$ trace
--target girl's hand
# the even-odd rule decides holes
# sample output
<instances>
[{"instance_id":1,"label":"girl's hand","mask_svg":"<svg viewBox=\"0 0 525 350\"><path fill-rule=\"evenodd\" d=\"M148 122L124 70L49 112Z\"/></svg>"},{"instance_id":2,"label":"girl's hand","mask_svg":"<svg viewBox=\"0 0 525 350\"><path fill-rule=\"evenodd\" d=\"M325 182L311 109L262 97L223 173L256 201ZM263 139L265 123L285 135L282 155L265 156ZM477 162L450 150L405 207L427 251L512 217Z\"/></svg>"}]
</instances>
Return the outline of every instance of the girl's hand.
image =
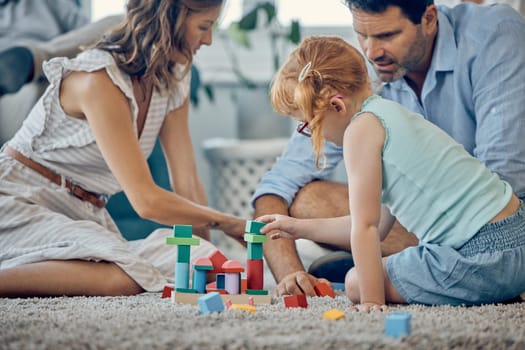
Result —
<instances>
[{"instance_id":1,"label":"girl's hand","mask_svg":"<svg viewBox=\"0 0 525 350\"><path fill-rule=\"evenodd\" d=\"M299 220L285 215L275 214L261 216L255 220L258 221L267 223L260 231L261 233L266 234L271 233L270 236L271 239L275 239L284 238L294 240L299 238L303 238L299 233L297 227Z\"/></svg>"},{"instance_id":2,"label":"girl's hand","mask_svg":"<svg viewBox=\"0 0 525 350\"><path fill-rule=\"evenodd\" d=\"M359 312L363 312L368 313L372 311L380 311L382 312L387 311L388 307L384 304L380 304L368 302L364 302L366 303L363 303L351 306L351 310Z\"/></svg>"}]
</instances>

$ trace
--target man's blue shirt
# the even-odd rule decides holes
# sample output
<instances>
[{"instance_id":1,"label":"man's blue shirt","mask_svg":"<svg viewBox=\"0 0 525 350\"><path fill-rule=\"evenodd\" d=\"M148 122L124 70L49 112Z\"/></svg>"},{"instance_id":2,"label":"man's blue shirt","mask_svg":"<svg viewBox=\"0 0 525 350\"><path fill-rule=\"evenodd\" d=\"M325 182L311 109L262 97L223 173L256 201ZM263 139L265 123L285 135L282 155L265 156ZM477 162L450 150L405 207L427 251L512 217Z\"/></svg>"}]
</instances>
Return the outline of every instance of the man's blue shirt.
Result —
<instances>
[{"instance_id":1,"label":"man's blue shirt","mask_svg":"<svg viewBox=\"0 0 525 350\"><path fill-rule=\"evenodd\" d=\"M465 147L467 151L485 164L503 179L510 183L515 193L521 198L525 198L525 112L525 22L522 16L507 5L478 6L470 4L461 4L453 8L439 7L438 20L438 32L431 64L422 88L421 101L403 78L390 83L382 83L379 95L398 102L421 115L444 130ZM310 139L295 132L282 155L271 169L262 179L252 198L253 200L265 194L273 194L283 197L290 205L298 190L312 180L328 178L334 168L342 159L342 149L327 141L324 146L326 161L323 171L316 168ZM372 79L376 79L373 69L369 67Z\"/></svg>"}]
</instances>

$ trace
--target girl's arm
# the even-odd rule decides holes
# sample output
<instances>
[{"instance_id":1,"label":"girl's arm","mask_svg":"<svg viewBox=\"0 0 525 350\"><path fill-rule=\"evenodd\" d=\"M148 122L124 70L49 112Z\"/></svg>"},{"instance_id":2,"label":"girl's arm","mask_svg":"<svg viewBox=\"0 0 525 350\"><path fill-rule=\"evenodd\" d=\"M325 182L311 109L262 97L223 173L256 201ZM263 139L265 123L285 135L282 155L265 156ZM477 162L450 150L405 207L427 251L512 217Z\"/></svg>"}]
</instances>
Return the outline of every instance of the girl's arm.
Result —
<instances>
[{"instance_id":1,"label":"girl's arm","mask_svg":"<svg viewBox=\"0 0 525 350\"><path fill-rule=\"evenodd\" d=\"M276 239L280 238L295 239L303 238L317 242L330 244L348 250L350 243L350 216L332 218L302 219L298 219L284 215L274 214L261 216L255 220L268 223L261 229L261 233L265 234L272 232L271 238Z\"/></svg>"},{"instance_id":2,"label":"girl's arm","mask_svg":"<svg viewBox=\"0 0 525 350\"><path fill-rule=\"evenodd\" d=\"M169 114L167 124L163 126L161 138L166 151L169 165L174 180L173 187L188 196L189 198L164 189L155 184L144 156L140 148L128 100L122 92L111 80L104 69L93 73L81 72L73 73L63 80L61 90L61 102L64 109L69 115L87 119L103 156L112 172L121 185L135 211L142 217L167 225L182 224L193 225L197 228L214 227L238 238L243 237L245 221L231 215L225 214L207 207L203 189L197 178L189 134L185 131L175 132L173 124L187 124L188 104ZM188 177L187 181L179 177ZM188 166L186 174L183 169ZM181 148L176 150L174 145ZM175 139L181 136L181 140ZM171 141L166 140L173 137Z\"/></svg>"},{"instance_id":3,"label":"girl's arm","mask_svg":"<svg viewBox=\"0 0 525 350\"><path fill-rule=\"evenodd\" d=\"M352 254L357 272L360 294L361 304L359 308L367 311L373 307L385 305L385 292L378 225L380 221L381 211L382 175L382 152L385 136L385 131L379 120L371 114L364 114L352 121L345 131L343 143L343 153L345 165L349 181L349 192L352 227L351 232L351 238Z\"/></svg>"}]
</instances>

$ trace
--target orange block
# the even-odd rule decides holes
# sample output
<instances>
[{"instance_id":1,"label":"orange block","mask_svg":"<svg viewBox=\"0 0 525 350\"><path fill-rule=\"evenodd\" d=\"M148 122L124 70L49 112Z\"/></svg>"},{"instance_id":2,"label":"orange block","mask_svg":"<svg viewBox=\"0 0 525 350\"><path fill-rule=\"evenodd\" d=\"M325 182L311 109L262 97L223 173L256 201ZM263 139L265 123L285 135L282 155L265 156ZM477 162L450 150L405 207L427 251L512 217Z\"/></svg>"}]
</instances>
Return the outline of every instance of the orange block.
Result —
<instances>
[{"instance_id":1,"label":"orange block","mask_svg":"<svg viewBox=\"0 0 525 350\"><path fill-rule=\"evenodd\" d=\"M323 282L318 282L314 287L315 293L316 291L317 296L321 297L328 296L332 298L335 298L335 294L332 288L327 284Z\"/></svg>"},{"instance_id":2,"label":"orange block","mask_svg":"<svg viewBox=\"0 0 525 350\"><path fill-rule=\"evenodd\" d=\"M307 308L308 304L307 303L307 298L305 294L299 294L301 295L297 295L285 296L284 299L285 307L287 308L291 308L298 307Z\"/></svg>"}]
</instances>

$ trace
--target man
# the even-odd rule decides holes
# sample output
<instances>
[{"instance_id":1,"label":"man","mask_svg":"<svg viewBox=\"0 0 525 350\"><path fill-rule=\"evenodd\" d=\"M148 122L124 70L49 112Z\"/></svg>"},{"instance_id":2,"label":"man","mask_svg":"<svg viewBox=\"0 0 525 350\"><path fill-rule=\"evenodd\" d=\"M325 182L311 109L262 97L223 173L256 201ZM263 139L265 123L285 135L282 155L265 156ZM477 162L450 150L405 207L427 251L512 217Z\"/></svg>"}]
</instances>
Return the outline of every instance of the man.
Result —
<instances>
[{"instance_id":1,"label":"man","mask_svg":"<svg viewBox=\"0 0 525 350\"><path fill-rule=\"evenodd\" d=\"M521 199L525 199L525 144L521 141L525 131L525 105L522 101L525 94L525 20L510 7L501 5L481 6L468 3L461 4L453 8L437 7L432 0L345 0L354 18L354 29L363 52L369 61L372 80L381 79L379 95L396 101L417 112L443 129L475 156L512 185L514 190ZM325 145L326 167L321 171L317 170L312 156L310 139L296 132L292 137L288 146L270 172L265 175L254 195L255 217L271 213L287 214L298 218L339 216L349 214L347 185L326 181L327 176L342 158L341 149L329 143ZM265 244L264 251L266 259L278 283L277 294L315 294L313 288L318 278L305 272L293 242L288 240L270 240ZM382 244L382 253L386 256L418 242L398 224ZM343 268L338 277L346 273L351 256L347 254L341 262Z\"/></svg>"}]
</instances>

